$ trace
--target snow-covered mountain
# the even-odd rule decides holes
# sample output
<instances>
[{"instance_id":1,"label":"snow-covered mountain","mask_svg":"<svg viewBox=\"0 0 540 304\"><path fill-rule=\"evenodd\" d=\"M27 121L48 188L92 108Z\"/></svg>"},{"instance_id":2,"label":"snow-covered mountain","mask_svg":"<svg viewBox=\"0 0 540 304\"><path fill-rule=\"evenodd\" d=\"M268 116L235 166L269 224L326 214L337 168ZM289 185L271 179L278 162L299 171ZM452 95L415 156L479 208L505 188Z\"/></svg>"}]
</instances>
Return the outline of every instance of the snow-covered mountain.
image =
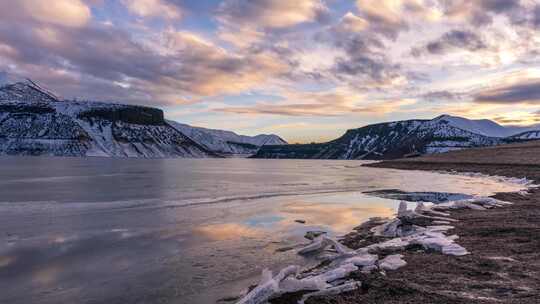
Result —
<instances>
[{"instance_id":1,"label":"snow-covered mountain","mask_svg":"<svg viewBox=\"0 0 540 304\"><path fill-rule=\"evenodd\" d=\"M160 158L165 157L211 157L216 155L169 125L164 119L162 111L154 108L138 106L93 102L64 101L30 81L0 87L0 154L9 155L91 156Z\"/></svg>"},{"instance_id":2,"label":"snow-covered mountain","mask_svg":"<svg viewBox=\"0 0 540 304\"><path fill-rule=\"evenodd\" d=\"M253 157L258 158L296 158L319 159L383 159L400 158L410 155L438 153L466 148L489 146L523 140L519 138L501 137L502 130L488 121L471 121L466 119L445 115L429 120L409 120L369 125L358 129L348 130L342 137L326 143L316 144L276 146L265 146Z\"/></svg>"},{"instance_id":3,"label":"snow-covered mountain","mask_svg":"<svg viewBox=\"0 0 540 304\"><path fill-rule=\"evenodd\" d=\"M526 131L509 137L510 139L521 140L533 140L540 139L540 130L534 130L530 131Z\"/></svg>"},{"instance_id":4,"label":"snow-covered mountain","mask_svg":"<svg viewBox=\"0 0 540 304\"><path fill-rule=\"evenodd\" d=\"M538 129L538 127L503 126L491 120L487 119L473 120L461 117L454 116L448 115L442 115L433 119L435 120L444 121L455 127L472 132L478 134L491 137L508 137L522 132L534 130Z\"/></svg>"},{"instance_id":5,"label":"snow-covered mountain","mask_svg":"<svg viewBox=\"0 0 540 304\"><path fill-rule=\"evenodd\" d=\"M525 140L540 139L540 130L516 127L505 127L488 120L470 120L456 116L443 115L430 120L410 120L375 124L347 131L342 137L326 143L299 145L289 145L277 135L242 136L233 132L201 128L165 120L162 110L148 107L85 101L65 101L32 82L28 81L0 87L0 155L104 156L109 157L141 157L150 158L173 157L217 157L230 154L255 154L254 158L306 158L335 159L387 159L427 153L437 153L464 148L488 146Z\"/></svg>"},{"instance_id":6,"label":"snow-covered mountain","mask_svg":"<svg viewBox=\"0 0 540 304\"><path fill-rule=\"evenodd\" d=\"M264 134L252 136L239 135L231 131L202 128L203 127L196 127L172 121L167 121L170 125L204 147L214 152L222 154L236 154L251 155L257 152L261 146L268 145L284 145L288 143L278 136L272 134L268 135Z\"/></svg>"}]
</instances>

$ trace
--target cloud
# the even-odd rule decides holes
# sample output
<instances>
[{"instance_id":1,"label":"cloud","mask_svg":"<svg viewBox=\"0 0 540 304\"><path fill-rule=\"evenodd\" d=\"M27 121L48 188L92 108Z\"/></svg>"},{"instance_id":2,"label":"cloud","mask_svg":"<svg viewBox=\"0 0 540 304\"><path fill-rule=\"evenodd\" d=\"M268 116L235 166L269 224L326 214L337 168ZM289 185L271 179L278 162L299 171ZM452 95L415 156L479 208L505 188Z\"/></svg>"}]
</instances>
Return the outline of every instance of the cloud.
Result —
<instances>
[{"instance_id":1,"label":"cloud","mask_svg":"<svg viewBox=\"0 0 540 304\"><path fill-rule=\"evenodd\" d=\"M540 122L540 118L532 118L534 119L526 118L523 119L519 118L507 118L503 116L499 116L492 119L501 124L514 125L525 125L525 126L536 123Z\"/></svg>"},{"instance_id":2,"label":"cloud","mask_svg":"<svg viewBox=\"0 0 540 304\"><path fill-rule=\"evenodd\" d=\"M0 1L0 18L5 21L22 21L29 20L42 23L51 24L69 27L80 27L85 25L91 20L91 13L90 9L85 3L80 0L58 0L52 1L30 0L19 0L15 1Z\"/></svg>"},{"instance_id":3,"label":"cloud","mask_svg":"<svg viewBox=\"0 0 540 304\"><path fill-rule=\"evenodd\" d=\"M455 20L464 21L468 22L475 26L485 26L493 23L495 16L504 16L513 24L518 25L522 25L526 24L531 12L530 1L510 0L480 0L476 1L462 0L455 0L451 1L440 1L444 8L445 15Z\"/></svg>"},{"instance_id":4,"label":"cloud","mask_svg":"<svg viewBox=\"0 0 540 304\"><path fill-rule=\"evenodd\" d=\"M466 50L473 52L489 48L479 35L471 31L465 30L453 30L444 34L436 40L430 42L419 48L413 48L411 52L413 56L417 57L427 53L439 55L447 53L456 50Z\"/></svg>"},{"instance_id":5,"label":"cloud","mask_svg":"<svg viewBox=\"0 0 540 304\"><path fill-rule=\"evenodd\" d=\"M218 12L218 20L231 26L240 27L246 26L250 28L284 28L307 22L311 22L324 19L328 11L325 5L319 0L297 0L293 1L265 0L254 1L248 0L225 0L220 6Z\"/></svg>"},{"instance_id":6,"label":"cloud","mask_svg":"<svg viewBox=\"0 0 540 304\"><path fill-rule=\"evenodd\" d=\"M507 104L517 104L521 103L536 104L540 104L540 79L535 79L533 80L529 80L525 82L506 85L491 88L478 92L474 97L474 101L480 103Z\"/></svg>"},{"instance_id":7,"label":"cloud","mask_svg":"<svg viewBox=\"0 0 540 304\"><path fill-rule=\"evenodd\" d=\"M390 85L395 85L404 79L399 65L393 63L385 51L386 45L385 41L371 29L372 24L367 22L362 18L350 12L349 12L341 18L337 24L331 27L325 32L319 33L317 43L331 43L336 48L342 51L339 56L336 56L333 64L325 73L334 79L338 82L345 82L354 87L365 89L375 87L384 87Z\"/></svg>"},{"instance_id":8,"label":"cloud","mask_svg":"<svg viewBox=\"0 0 540 304\"><path fill-rule=\"evenodd\" d=\"M438 103L422 103L423 114L452 106L458 113L460 107L482 109L484 115L504 107L502 100L523 100L523 96L514 92L521 81L492 82L499 76L511 70L538 66L540 46L537 31L540 27L540 5L533 0L510 1L420 0L309 0L288 1L268 0L221 0L217 1L175 0L116 0L120 5L101 0L0 1L0 70L19 76L34 78L61 95L153 105L203 103L184 107L182 114L202 122L209 117L225 117L224 113L264 114L295 117L364 116L419 109L420 105L408 107L413 102L410 98ZM263 95L282 96L281 101L263 102L256 98ZM498 83L495 87L476 91L487 83ZM487 96L500 104L485 104ZM239 101L237 108L227 104ZM410 54L416 46L417 57ZM226 101L227 106L218 103Z\"/></svg>"},{"instance_id":9,"label":"cloud","mask_svg":"<svg viewBox=\"0 0 540 304\"><path fill-rule=\"evenodd\" d=\"M0 68L15 75L34 78L45 84L52 83L51 89L57 90L61 95L70 95L75 92L76 82L81 82L78 89L84 98L109 97L105 99L123 98L115 101L143 103L166 104L192 102L203 96L212 96L221 94L238 93L263 84L267 81L286 73L291 69L272 53L261 51L256 53L228 51L192 33L170 29L158 33L141 30L135 35L125 29L99 23L89 23L83 26L74 26L56 22L48 23L34 19L29 11L19 9L20 19L0 19ZM60 75L69 75L70 81L65 83L55 80ZM14 27L19 28L15 33Z\"/></svg>"},{"instance_id":10,"label":"cloud","mask_svg":"<svg viewBox=\"0 0 540 304\"><path fill-rule=\"evenodd\" d=\"M387 60L385 56L381 54L372 54L368 55L358 55L351 58L340 58L336 61L336 65L334 71L339 75L345 75L363 78L365 83L369 83L372 82L378 84L382 84L391 79L398 76L396 72L399 68L398 66L387 63Z\"/></svg>"},{"instance_id":11,"label":"cloud","mask_svg":"<svg viewBox=\"0 0 540 304\"><path fill-rule=\"evenodd\" d=\"M206 96L227 93L237 93L264 83L266 80L287 72L289 67L271 53L265 52L240 54L230 53L187 32L172 32L167 35L168 42L167 49L175 51L173 56L179 63L176 71L171 71L174 75L168 78L171 84L178 86L183 90Z\"/></svg>"},{"instance_id":12,"label":"cloud","mask_svg":"<svg viewBox=\"0 0 540 304\"><path fill-rule=\"evenodd\" d=\"M406 31L410 29L410 24L417 22L433 22L438 21L441 17L442 13L437 5L433 1L417 0L357 0L356 5L360 14L366 21L369 25L370 31L379 33L389 38L396 39L400 31Z\"/></svg>"},{"instance_id":13,"label":"cloud","mask_svg":"<svg viewBox=\"0 0 540 304\"><path fill-rule=\"evenodd\" d=\"M464 93L460 93L444 90L440 91L432 91L422 94L420 97L424 100L431 102L437 102L458 101L462 100L466 97Z\"/></svg>"},{"instance_id":14,"label":"cloud","mask_svg":"<svg viewBox=\"0 0 540 304\"><path fill-rule=\"evenodd\" d=\"M536 29L540 29L540 4L539 4L535 6L533 10L532 24Z\"/></svg>"},{"instance_id":15,"label":"cloud","mask_svg":"<svg viewBox=\"0 0 540 304\"><path fill-rule=\"evenodd\" d=\"M351 12L347 12L342 18L339 24L338 25L337 29L342 32L359 32L363 31L367 29L369 25L369 22L365 19L358 16Z\"/></svg>"},{"instance_id":16,"label":"cloud","mask_svg":"<svg viewBox=\"0 0 540 304\"><path fill-rule=\"evenodd\" d=\"M379 115L395 111L401 107L415 103L415 100L402 100L398 99L375 102L366 102L364 97L346 89L337 89L331 92L285 92L283 95L283 100L277 104L273 103L258 103L254 106L217 108L213 111L229 113L254 115L259 114L289 116L314 116L327 117L354 114L354 113Z\"/></svg>"},{"instance_id":17,"label":"cloud","mask_svg":"<svg viewBox=\"0 0 540 304\"><path fill-rule=\"evenodd\" d=\"M168 3L167 0L122 0L122 2L128 9L132 13L137 15L141 17L159 17L172 20L176 20L181 18L182 13L179 7L175 5Z\"/></svg>"}]
</instances>

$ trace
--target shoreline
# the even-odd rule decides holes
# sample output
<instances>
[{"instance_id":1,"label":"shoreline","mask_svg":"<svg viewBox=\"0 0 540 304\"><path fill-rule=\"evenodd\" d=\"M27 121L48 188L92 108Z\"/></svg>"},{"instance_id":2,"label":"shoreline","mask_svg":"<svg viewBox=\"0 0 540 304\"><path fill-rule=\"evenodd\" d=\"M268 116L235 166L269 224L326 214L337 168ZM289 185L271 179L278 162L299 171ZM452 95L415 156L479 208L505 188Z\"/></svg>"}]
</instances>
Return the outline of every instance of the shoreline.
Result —
<instances>
[{"instance_id":1,"label":"shoreline","mask_svg":"<svg viewBox=\"0 0 540 304\"><path fill-rule=\"evenodd\" d=\"M458 219L452 232L460 236L457 242L472 253L469 255L458 257L430 253L408 252L403 253L408 265L384 276L366 276L363 289L351 293L319 299L318 303L446 303L531 303L540 302L540 212L540 188L529 188L526 196L510 192L497 193L493 198L513 203L513 205L486 211L465 209L452 211L452 218ZM479 173L491 176L514 178L526 178L536 184L540 184L540 166L533 164L517 164L411 161L386 161L364 165L370 167L406 170L416 170L446 173L452 172L465 173ZM350 236L344 240L349 242L353 241Z\"/></svg>"},{"instance_id":2,"label":"shoreline","mask_svg":"<svg viewBox=\"0 0 540 304\"><path fill-rule=\"evenodd\" d=\"M434 303L531 303L540 302L540 222L540 188L528 188L526 196L521 193L496 193L493 198L514 204L486 211L465 209L452 211L452 218L459 220L453 224L452 234L460 235L457 243L465 248L471 254L460 256L452 256L420 250L408 250L400 252L407 265L395 271L389 271L383 274L379 273L364 274L359 271L353 272L350 277L362 283L358 289L334 295L321 296L308 299L305 303ZM540 166L533 164L511 164L489 163L412 161L386 161L368 164L363 166L394 169L432 171L442 172L479 173L492 176L515 178L526 178L536 184L540 183ZM365 239L365 234L358 238L358 233L353 232L341 239L341 243L353 249L359 248L358 239ZM280 304L297 303L303 293L283 295L268 302Z\"/></svg>"},{"instance_id":3,"label":"shoreline","mask_svg":"<svg viewBox=\"0 0 540 304\"><path fill-rule=\"evenodd\" d=\"M402 252L408 264L396 271L388 272L385 276L374 274L362 276L362 289L329 297L322 297L311 303L379 303L383 304L402 303L431 303L435 304L468 303L531 303L540 302L540 188L529 188L526 196L510 192L497 193L493 198L513 203L512 205L487 211L465 209L452 211L452 218L458 219L452 232L460 236L458 242L472 254L459 257L421 252ZM540 184L540 165L536 163L505 163L459 162L437 161L436 156L433 160L409 160L385 161L363 165L369 167L405 170L416 170L447 173L451 172L466 173L475 173L512 178L526 178L536 184ZM355 243L355 238L348 234L342 241L347 244ZM290 301L278 301L277 303L294 303Z\"/></svg>"}]
</instances>

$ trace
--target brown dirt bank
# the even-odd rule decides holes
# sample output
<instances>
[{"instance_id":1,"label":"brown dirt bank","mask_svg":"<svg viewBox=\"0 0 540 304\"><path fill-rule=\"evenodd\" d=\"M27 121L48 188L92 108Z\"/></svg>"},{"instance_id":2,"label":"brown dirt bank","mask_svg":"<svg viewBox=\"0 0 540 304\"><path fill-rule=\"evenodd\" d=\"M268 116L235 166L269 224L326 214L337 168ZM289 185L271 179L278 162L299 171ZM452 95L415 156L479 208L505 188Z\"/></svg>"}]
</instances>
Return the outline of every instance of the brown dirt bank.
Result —
<instances>
[{"instance_id":1,"label":"brown dirt bank","mask_svg":"<svg viewBox=\"0 0 540 304\"><path fill-rule=\"evenodd\" d=\"M461 236L457 243L471 251L470 255L458 257L420 251L410 251L405 253L406 266L385 275L372 275L362 278L363 285L362 289L336 296L311 299L306 303L386 303L420 303L424 304L451 303L540 303L540 189L535 189L526 197L518 194L504 193L496 194L496 198L515 203L511 206L485 211L475 211L469 210L452 212L452 217L460 220L453 226L457 228L451 232ZM375 167L422 170L449 170L463 172L479 172L487 174L517 177L526 177L540 183L540 141L524 144L510 145L481 149L473 149L411 159L384 162L368 165ZM274 303L296 303L294 295L278 299ZM357 240L352 233L344 242L352 248Z\"/></svg>"}]
</instances>

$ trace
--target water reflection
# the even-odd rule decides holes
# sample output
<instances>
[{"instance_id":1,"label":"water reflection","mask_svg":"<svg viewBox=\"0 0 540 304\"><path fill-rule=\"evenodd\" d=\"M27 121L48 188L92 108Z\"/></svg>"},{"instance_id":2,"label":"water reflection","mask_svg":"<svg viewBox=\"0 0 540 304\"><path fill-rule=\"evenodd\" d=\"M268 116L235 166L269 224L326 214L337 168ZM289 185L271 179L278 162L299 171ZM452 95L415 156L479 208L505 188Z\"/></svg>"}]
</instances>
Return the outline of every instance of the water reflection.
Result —
<instances>
[{"instance_id":1,"label":"water reflection","mask_svg":"<svg viewBox=\"0 0 540 304\"><path fill-rule=\"evenodd\" d=\"M35 303L192 303L214 303L216 299L236 293L257 279L263 266L278 270L282 265L305 263L294 251L276 252L278 248L307 242L302 236L309 230L324 230L332 234L344 234L371 216L389 217L394 213L398 202L364 195L360 191L397 188L407 191L459 192L484 195L499 191L516 191L521 187L487 179L379 169L359 168L360 162L352 161L184 160L114 160L108 159L0 158L0 247L0 303L20 304ZM200 200L210 203L195 205L190 203ZM297 219L305 220L306 224L296 223Z\"/></svg>"},{"instance_id":2,"label":"water reflection","mask_svg":"<svg viewBox=\"0 0 540 304\"><path fill-rule=\"evenodd\" d=\"M345 233L371 217L389 217L395 212L394 208L389 206L389 203L385 202L378 205L376 202L359 202L357 205L345 203L335 203L325 204L309 202L293 202L285 205L281 211L285 215L287 219L285 223L290 223L296 219L300 219L305 220L307 225L320 227L335 233Z\"/></svg>"},{"instance_id":3,"label":"water reflection","mask_svg":"<svg viewBox=\"0 0 540 304\"><path fill-rule=\"evenodd\" d=\"M212 240L229 240L242 238L249 237L256 237L262 234L259 229L246 225L239 223L225 223L223 224L205 225L197 227L194 232L204 237L208 238Z\"/></svg>"},{"instance_id":4,"label":"water reflection","mask_svg":"<svg viewBox=\"0 0 540 304\"><path fill-rule=\"evenodd\" d=\"M283 198L267 200L273 207L269 210L255 214L249 213L232 218L235 222L218 223L201 225L195 228L194 232L214 240L237 239L245 237L259 237L265 234L279 234L285 238L289 235L298 235L310 229L322 229L332 234L346 233L371 217L391 217L395 212L398 201L370 197L359 193L341 193L339 194L311 195L292 198L285 200ZM299 223L295 220L302 220L306 223Z\"/></svg>"}]
</instances>

